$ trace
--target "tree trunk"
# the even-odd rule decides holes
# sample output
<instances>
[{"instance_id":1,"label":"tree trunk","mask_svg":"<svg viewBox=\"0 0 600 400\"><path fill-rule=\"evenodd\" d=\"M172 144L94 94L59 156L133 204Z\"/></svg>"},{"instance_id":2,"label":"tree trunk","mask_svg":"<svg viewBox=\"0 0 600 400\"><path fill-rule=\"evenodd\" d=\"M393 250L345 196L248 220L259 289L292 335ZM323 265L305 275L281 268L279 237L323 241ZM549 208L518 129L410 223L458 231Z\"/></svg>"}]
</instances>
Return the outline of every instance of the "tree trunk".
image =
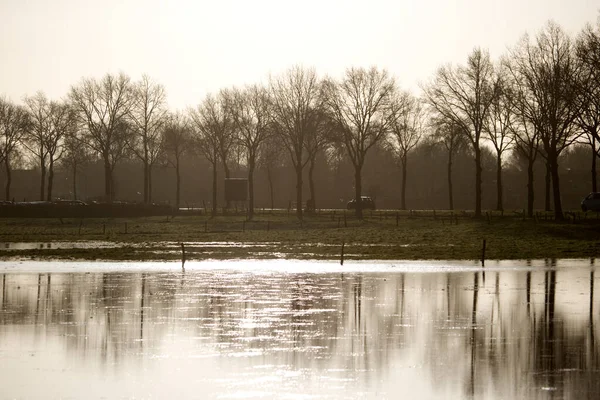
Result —
<instances>
[{"instance_id":1,"label":"tree trunk","mask_svg":"<svg viewBox=\"0 0 600 400\"><path fill-rule=\"evenodd\" d=\"M269 185L270 199L271 210L275 209L274 208L274 189L272 172L271 168L267 168L267 176Z\"/></svg>"},{"instance_id":2,"label":"tree trunk","mask_svg":"<svg viewBox=\"0 0 600 400\"><path fill-rule=\"evenodd\" d=\"M498 153L497 160L497 205L496 209L499 211L503 211L503 196L502 173L502 166L501 153Z\"/></svg>"},{"instance_id":3,"label":"tree trunk","mask_svg":"<svg viewBox=\"0 0 600 400\"><path fill-rule=\"evenodd\" d=\"M115 200L113 199L116 199L116 186L113 169L111 167L110 186L110 200L111 202Z\"/></svg>"},{"instance_id":4,"label":"tree trunk","mask_svg":"<svg viewBox=\"0 0 600 400\"><path fill-rule=\"evenodd\" d=\"M51 158L50 161L48 173L48 180L47 197L47 201L52 201L53 182L54 176L53 164L54 162L53 158Z\"/></svg>"},{"instance_id":5,"label":"tree trunk","mask_svg":"<svg viewBox=\"0 0 600 400\"><path fill-rule=\"evenodd\" d=\"M362 195L362 176L361 172L362 168L362 165L356 165L355 168L355 193L356 205L355 214L358 219L362 219L363 217L361 197Z\"/></svg>"},{"instance_id":6,"label":"tree trunk","mask_svg":"<svg viewBox=\"0 0 600 400\"><path fill-rule=\"evenodd\" d=\"M112 196L113 193L112 188L112 171L109 159L106 157L104 157L104 161L105 183L105 200L110 203L111 203L113 199Z\"/></svg>"},{"instance_id":7,"label":"tree trunk","mask_svg":"<svg viewBox=\"0 0 600 400\"><path fill-rule=\"evenodd\" d=\"M175 206L177 211L179 210L180 202L180 189L181 185L180 170L179 160L177 158L175 167L176 175L176 198L175 202L176 202Z\"/></svg>"},{"instance_id":8,"label":"tree trunk","mask_svg":"<svg viewBox=\"0 0 600 400\"><path fill-rule=\"evenodd\" d=\"M216 161L212 163L213 169L213 179L212 198L212 217L215 217L217 214L217 163Z\"/></svg>"},{"instance_id":9,"label":"tree trunk","mask_svg":"<svg viewBox=\"0 0 600 400\"><path fill-rule=\"evenodd\" d=\"M531 156L528 158L527 177L528 175L527 192L527 209L528 215L531 219L533 217L534 203L534 160Z\"/></svg>"},{"instance_id":10,"label":"tree trunk","mask_svg":"<svg viewBox=\"0 0 600 400\"><path fill-rule=\"evenodd\" d=\"M248 188L249 192L248 213L248 220L252 220L254 213L254 175L255 163L252 159L248 164Z\"/></svg>"},{"instance_id":11,"label":"tree trunk","mask_svg":"<svg viewBox=\"0 0 600 400\"><path fill-rule=\"evenodd\" d=\"M144 159L143 164L143 202L147 204L148 202L148 188L149 174L148 165L146 161Z\"/></svg>"},{"instance_id":12,"label":"tree trunk","mask_svg":"<svg viewBox=\"0 0 600 400\"><path fill-rule=\"evenodd\" d=\"M316 155L314 155L310 157L309 173L308 175L309 179L309 184L311 204L314 210L315 208L316 210L316 199L315 186L313 176L315 165L315 161Z\"/></svg>"},{"instance_id":13,"label":"tree trunk","mask_svg":"<svg viewBox=\"0 0 600 400\"><path fill-rule=\"evenodd\" d=\"M5 199L6 201L10 201L10 189L12 180L12 176L9 158L9 155L7 154L4 161L5 163L6 178L5 189Z\"/></svg>"},{"instance_id":14,"label":"tree trunk","mask_svg":"<svg viewBox=\"0 0 600 400\"><path fill-rule=\"evenodd\" d=\"M152 165L149 165L148 168L148 179L147 183L148 191L147 197L148 203L152 203Z\"/></svg>"},{"instance_id":15,"label":"tree trunk","mask_svg":"<svg viewBox=\"0 0 600 400\"><path fill-rule=\"evenodd\" d=\"M551 199L550 195L551 179L551 173L550 169L549 162L550 161L546 160L546 165L545 186L545 211L551 211Z\"/></svg>"},{"instance_id":16,"label":"tree trunk","mask_svg":"<svg viewBox=\"0 0 600 400\"><path fill-rule=\"evenodd\" d=\"M481 151L479 146L475 146L475 162L476 174L475 181L476 179L475 186L476 195L475 206L475 217L480 217L482 209L482 176L481 155Z\"/></svg>"},{"instance_id":17,"label":"tree trunk","mask_svg":"<svg viewBox=\"0 0 600 400\"><path fill-rule=\"evenodd\" d=\"M225 177L225 179L229 179L230 177L230 171L227 165L225 158L223 158L223 166ZM226 208L227 210L231 208L231 203L229 199L227 199L226 202Z\"/></svg>"},{"instance_id":18,"label":"tree trunk","mask_svg":"<svg viewBox=\"0 0 600 400\"><path fill-rule=\"evenodd\" d=\"M563 220L564 216L563 216L561 200L560 195L559 176L558 169L558 155L552 152L548 155L548 159L550 166L552 181L552 188L554 204L554 208L555 220Z\"/></svg>"},{"instance_id":19,"label":"tree trunk","mask_svg":"<svg viewBox=\"0 0 600 400\"><path fill-rule=\"evenodd\" d=\"M448 153L447 172L448 189L449 201L449 209L452 210L454 209L453 204L453 193L452 174L452 170L453 158L452 149L449 149Z\"/></svg>"},{"instance_id":20,"label":"tree trunk","mask_svg":"<svg viewBox=\"0 0 600 400\"><path fill-rule=\"evenodd\" d=\"M146 204L150 202L150 167L149 163L148 148L147 137L148 136L144 135L143 146L144 144L144 156L143 160L144 170L144 203Z\"/></svg>"},{"instance_id":21,"label":"tree trunk","mask_svg":"<svg viewBox=\"0 0 600 400\"><path fill-rule=\"evenodd\" d=\"M592 157L591 170L592 188L592 192L597 192L597 181L596 160L597 157L596 152L596 139L594 134L592 137Z\"/></svg>"},{"instance_id":22,"label":"tree trunk","mask_svg":"<svg viewBox=\"0 0 600 400\"><path fill-rule=\"evenodd\" d=\"M73 183L72 189L73 187L73 200L77 200L77 166L75 165L73 165L72 176L73 181L72 185Z\"/></svg>"},{"instance_id":23,"label":"tree trunk","mask_svg":"<svg viewBox=\"0 0 600 400\"><path fill-rule=\"evenodd\" d=\"M401 158L402 177L401 188L401 208L402 210L406 210L406 189L407 167L407 156L405 153Z\"/></svg>"},{"instance_id":24,"label":"tree trunk","mask_svg":"<svg viewBox=\"0 0 600 400\"><path fill-rule=\"evenodd\" d=\"M298 219L302 220L303 215L302 204L302 187L303 183L302 170L302 165L300 160L295 166L297 183L296 188L296 211Z\"/></svg>"},{"instance_id":25,"label":"tree trunk","mask_svg":"<svg viewBox=\"0 0 600 400\"><path fill-rule=\"evenodd\" d=\"M41 175L40 188L40 201L43 201L45 198L45 189L46 171L46 167L44 161L42 157L40 157L40 171Z\"/></svg>"}]
</instances>

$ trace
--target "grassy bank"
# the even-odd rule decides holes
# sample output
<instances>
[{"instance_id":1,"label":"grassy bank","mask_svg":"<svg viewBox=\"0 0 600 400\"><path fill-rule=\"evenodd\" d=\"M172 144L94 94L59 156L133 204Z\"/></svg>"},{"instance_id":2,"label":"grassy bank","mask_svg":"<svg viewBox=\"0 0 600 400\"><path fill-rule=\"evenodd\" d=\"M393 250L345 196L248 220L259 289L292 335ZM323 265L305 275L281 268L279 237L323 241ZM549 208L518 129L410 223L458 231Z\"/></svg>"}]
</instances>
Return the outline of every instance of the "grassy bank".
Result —
<instances>
[{"instance_id":1,"label":"grassy bank","mask_svg":"<svg viewBox=\"0 0 600 400\"><path fill-rule=\"evenodd\" d=\"M272 213L259 213L253 221L246 221L243 215L220 216L212 219L202 216L193 216L104 219L2 219L0 223L0 258L58 258L63 259L164 260L181 258L181 241L185 244L187 259L228 258L276 258L338 259L344 242L345 259L480 259L483 243L486 239L486 259L584 258L600 256L600 222L595 215L573 215L569 221L557 223L541 213L534 219L525 219L516 213L492 214L477 220L466 213L432 212L367 212L365 220L357 220L351 214L340 211L323 212L306 216L302 223L292 214L283 211ZM17 242L51 243L34 249L15 250L10 244ZM57 242L77 242L81 248L54 248Z\"/></svg>"}]
</instances>

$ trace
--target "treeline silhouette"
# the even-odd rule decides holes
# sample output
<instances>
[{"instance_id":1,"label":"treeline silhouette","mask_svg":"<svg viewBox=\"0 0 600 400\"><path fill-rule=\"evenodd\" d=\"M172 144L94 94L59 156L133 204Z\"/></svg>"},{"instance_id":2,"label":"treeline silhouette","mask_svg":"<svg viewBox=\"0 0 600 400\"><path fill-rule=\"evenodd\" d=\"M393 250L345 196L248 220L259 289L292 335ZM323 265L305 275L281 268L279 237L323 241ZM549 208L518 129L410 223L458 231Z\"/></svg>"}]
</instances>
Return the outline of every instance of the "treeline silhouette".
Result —
<instances>
[{"instance_id":1,"label":"treeline silhouette","mask_svg":"<svg viewBox=\"0 0 600 400\"><path fill-rule=\"evenodd\" d=\"M554 210L555 219L563 219L563 208L575 208L583 196L597 188L596 163L600 130L600 18L595 26L587 25L575 38L550 21L535 37L525 36L499 60L493 61L485 50L476 47L463 65L442 65L417 97L401 88L385 69L348 68L341 78L318 77L315 69L295 66L278 76L269 77L268 83L222 89L184 112L169 111L164 87L146 76L135 82L124 73L83 79L72 86L66 99L52 100L41 92L24 98L21 105L0 97L0 159L6 200L82 199L109 202L123 200L143 203L164 202L177 207L204 207L216 214L219 207L237 207L223 199L223 178L247 177L249 186L248 214L251 219L255 208L294 208L301 219L308 199L317 208L345 208L347 201L365 194L374 198L379 208L420 209L473 209L477 217L486 209L523 209L532 217L535 209ZM355 216L363 217L359 201Z\"/></svg>"}]
</instances>

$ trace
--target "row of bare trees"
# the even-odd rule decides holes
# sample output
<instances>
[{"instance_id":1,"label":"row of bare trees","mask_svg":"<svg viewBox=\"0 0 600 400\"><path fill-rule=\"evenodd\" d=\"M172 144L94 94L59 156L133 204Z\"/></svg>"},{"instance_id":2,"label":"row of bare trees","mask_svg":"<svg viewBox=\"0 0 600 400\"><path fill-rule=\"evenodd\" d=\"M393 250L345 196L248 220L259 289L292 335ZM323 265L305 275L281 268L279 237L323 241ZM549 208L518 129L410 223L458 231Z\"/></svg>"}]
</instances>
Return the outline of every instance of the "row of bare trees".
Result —
<instances>
[{"instance_id":1,"label":"row of bare trees","mask_svg":"<svg viewBox=\"0 0 600 400\"><path fill-rule=\"evenodd\" d=\"M41 171L40 199L51 199L55 164L59 161L71 170L74 180L81 164L94 156L104 164L104 197L109 201L115 198L114 173L116 164L127 158L138 159L143 169L143 198L146 203L152 202L152 170L157 165L171 165L175 168L177 184L176 207L180 201L180 162L185 153L204 157L212 166L212 213L217 211L217 170L222 169L228 179L231 175L231 165L243 165L247 173L249 188L249 218L254 212L254 174L258 165L266 166L268 176L286 154L294 168L296 181L296 211L299 218L303 215L303 176L307 165L310 194L307 204L315 208L317 196L313 181L317 154L325 154L330 161L343 156L350 160L354 169L354 193L357 200L363 193L362 171L369 150L376 146L385 146L395 154L402 172L400 208L405 209L409 156L425 136L442 144L448 153L448 207L453 208L452 175L453 156L462 148L469 148L475 164L475 215L482 213L482 148L493 148L496 156L497 210L503 210L502 168L509 152L527 160L528 192L528 214L533 215L533 170L536 158L543 157L546 167L547 208L552 197L556 219L563 218L558 170L560 156L572 143L586 141L593 148L592 171L595 191L595 163L600 147L600 20L596 26L587 25L574 40L551 21L533 38L526 35L500 60L493 62L487 51L477 48L468 56L466 65L443 65L430 81L422 85L423 94L420 98L400 89L389 72L376 68L348 68L340 79L318 77L314 69L297 66L269 79L268 83L223 89L207 96L197 106L180 113L169 112L164 87L145 76L135 83L125 74L83 79L71 88L66 100L51 101L42 93L25 98L22 106L0 99L0 159L7 173L6 198L10 198L10 164L26 151ZM356 216L363 217L359 201Z\"/></svg>"},{"instance_id":2,"label":"row of bare trees","mask_svg":"<svg viewBox=\"0 0 600 400\"><path fill-rule=\"evenodd\" d=\"M498 209L502 209L502 171L503 153L512 148L528 161L528 214L533 216L533 166L538 155L543 158L547 167L547 191L551 189L556 219L563 219L558 168L559 156L574 142L587 140L593 148L592 172L595 192L595 166L600 117L599 97L600 20L596 27L587 26L574 41L556 24L550 21L533 39L527 35L497 63L493 63L485 50L475 49L468 58L466 65L457 67L447 66L440 68L432 82L424 87L425 99L438 120L443 120L446 127L445 132L450 133L455 127L473 151L476 168L475 186L476 190L475 210L477 215L481 215L481 145L485 135L495 150L497 158Z\"/></svg>"}]
</instances>

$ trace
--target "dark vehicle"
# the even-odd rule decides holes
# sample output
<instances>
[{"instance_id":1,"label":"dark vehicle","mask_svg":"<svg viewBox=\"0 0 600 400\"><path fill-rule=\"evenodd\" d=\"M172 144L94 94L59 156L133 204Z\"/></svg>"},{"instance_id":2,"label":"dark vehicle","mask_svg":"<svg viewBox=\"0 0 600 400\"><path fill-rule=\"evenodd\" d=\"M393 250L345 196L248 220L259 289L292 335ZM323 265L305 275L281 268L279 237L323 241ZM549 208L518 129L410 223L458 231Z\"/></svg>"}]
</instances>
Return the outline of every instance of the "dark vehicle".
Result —
<instances>
[{"instance_id":1,"label":"dark vehicle","mask_svg":"<svg viewBox=\"0 0 600 400\"><path fill-rule=\"evenodd\" d=\"M366 196L361 196L360 202L362 210L363 209L368 209L375 210L375 204L374 200L370 197ZM357 205L357 202L355 198L347 203L347 209L350 210L356 209Z\"/></svg>"},{"instance_id":2,"label":"dark vehicle","mask_svg":"<svg viewBox=\"0 0 600 400\"><path fill-rule=\"evenodd\" d=\"M592 192L582 200L581 204L581 208L583 212L590 211L596 211L596 212L600 211L600 192Z\"/></svg>"}]
</instances>

